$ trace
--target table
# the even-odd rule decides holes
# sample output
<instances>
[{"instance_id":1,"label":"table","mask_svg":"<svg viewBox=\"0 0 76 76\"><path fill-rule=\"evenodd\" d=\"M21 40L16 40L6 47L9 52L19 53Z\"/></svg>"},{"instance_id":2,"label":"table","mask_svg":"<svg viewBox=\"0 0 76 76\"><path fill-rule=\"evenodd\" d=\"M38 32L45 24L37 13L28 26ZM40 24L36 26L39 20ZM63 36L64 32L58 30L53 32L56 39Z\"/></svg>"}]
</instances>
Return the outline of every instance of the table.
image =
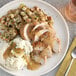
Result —
<instances>
[{"instance_id":1,"label":"table","mask_svg":"<svg viewBox=\"0 0 76 76\"><path fill-rule=\"evenodd\" d=\"M66 4L67 4L69 0L43 0L49 3L55 7L61 12L63 16L64 16L64 15L61 10L61 7L63 9ZM74 23L69 22L66 18L67 25L68 24L70 35L70 43L71 43L73 39L76 35L76 24ZM55 76L58 69L60 65L55 68L55 69L48 73L42 76ZM0 70L0 76L14 76L7 73L1 69ZM13 0L0 0L0 7L1 7L5 4Z\"/></svg>"}]
</instances>

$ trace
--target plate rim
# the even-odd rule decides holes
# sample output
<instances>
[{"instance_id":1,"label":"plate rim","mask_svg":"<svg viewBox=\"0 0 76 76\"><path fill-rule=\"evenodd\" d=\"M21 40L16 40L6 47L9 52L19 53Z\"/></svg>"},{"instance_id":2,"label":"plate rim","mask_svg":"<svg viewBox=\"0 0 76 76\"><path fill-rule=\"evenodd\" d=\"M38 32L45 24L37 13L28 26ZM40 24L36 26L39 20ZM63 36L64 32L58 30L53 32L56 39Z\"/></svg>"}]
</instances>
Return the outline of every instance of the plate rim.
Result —
<instances>
[{"instance_id":1,"label":"plate rim","mask_svg":"<svg viewBox=\"0 0 76 76\"><path fill-rule=\"evenodd\" d=\"M41 0L36 0L38 1L45 4L45 5L49 5L48 6L53 8L61 17L65 24L66 29L67 33L67 41L68 39L67 44L65 52L63 56L55 66L51 69L50 69L40 75L43 75L53 70L61 63L65 56L68 50L69 42L69 35L70 37L68 25L65 19L59 11L60 10L56 10L58 9L56 8L51 4L45 1ZM0 68L6 72L12 74L13 75L17 75L12 72L4 68L0 65ZM2 6L0 9L1 11L1 8L6 6L9 5L9 4L17 1L21 1L22 0L15 0L11 1ZM27 1L28 0L24 0L22 1Z\"/></svg>"}]
</instances>

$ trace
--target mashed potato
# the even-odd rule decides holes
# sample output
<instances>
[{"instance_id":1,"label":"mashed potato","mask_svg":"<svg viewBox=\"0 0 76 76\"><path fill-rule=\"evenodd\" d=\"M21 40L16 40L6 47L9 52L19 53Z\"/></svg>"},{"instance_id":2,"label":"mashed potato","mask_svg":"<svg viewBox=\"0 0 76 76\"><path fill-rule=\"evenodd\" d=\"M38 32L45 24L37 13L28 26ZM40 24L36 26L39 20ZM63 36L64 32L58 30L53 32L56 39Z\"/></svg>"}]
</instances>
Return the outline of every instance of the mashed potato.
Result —
<instances>
[{"instance_id":1,"label":"mashed potato","mask_svg":"<svg viewBox=\"0 0 76 76\"><path fill-rule=\"evenodd\" d=\"M30 42L26 40L24 40L19 37L18 37L12 41L16 43L16 48L20 48L25 50L25 54L31 54L29 53L33 51L33 48Z\"/></svg>"},{"instance_id":2,"label":"mashed potato","mask_svg":"<svg viewBox=\"0 0 76 76\"><path fill-rule=\"evenodd\" d=\"M14 42L16 45L16 47L14 47L15 49L19 48L24 50L24 52L21 51L20 53L20 50L18 50L19 52L18 53L13 49L10 50L12 55L7 57L7 59L5 59L5 67L8 69L13 70L17 70L21 69L25 66L26 66L26 68L28 63L26 58L23 58L24 55L29 56L31 54L29 53L33 51L33 49L31 43L29 41L23 40L19 37L15 38L12 42ZM10 44L12 44L11 42ZM8 51L8 50L7 49L7 51Z\"/></svg>"},{"instance_id":3,"label":"mashed potato","mask_svg":"<svg viewBox=\"0 0 76 76\"><path fill-rule=\"evenodd\" d=\"M24 60L22 60L24 59L20 57L18 58L14 57L10 57L5 60L5 64L6 68L10 69L11 70L17 70L21 69L25 66L27 66L27 62Z\"/></svg>"}]
</instances>

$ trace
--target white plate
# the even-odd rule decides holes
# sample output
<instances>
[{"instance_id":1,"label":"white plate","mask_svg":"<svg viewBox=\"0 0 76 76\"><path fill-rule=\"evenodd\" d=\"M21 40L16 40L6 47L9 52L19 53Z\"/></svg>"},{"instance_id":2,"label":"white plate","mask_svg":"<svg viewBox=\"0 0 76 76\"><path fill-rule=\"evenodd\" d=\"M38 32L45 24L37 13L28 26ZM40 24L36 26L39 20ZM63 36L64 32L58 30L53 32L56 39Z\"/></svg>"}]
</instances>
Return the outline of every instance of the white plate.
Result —
<instances>
[{"instance_id":1,"label":"white plate","mask_svg":"<svg viewBox=\"0 0 76 76\"><path fill-rule=\"evenodd\" d=\"M25 69L15 72L16 71L12 72L14 71L9 71L4 68L1 66L1 68L9 73L16 75L23 76L31 76L42 75L52 70L58 66L58 65L63 59L67 51L67 50L69 43L69 32L66 22L63 17L57 9L51 5L43 1L39 0L21 0L23 1L19 0L15 0L15 1L10 2L2 7L0 10L0 17L7 13L8 10L17 8L21 3L23 3L30 7L37 6L39 7L45 12L49 15L53 17L54 21L54 27L57 33L57 34L61 40L61 46L62 48L61 53L53 55L52 58L48 59L47 63L38 70L34 71L29 70Z\"/></svg>"}]
</instances>

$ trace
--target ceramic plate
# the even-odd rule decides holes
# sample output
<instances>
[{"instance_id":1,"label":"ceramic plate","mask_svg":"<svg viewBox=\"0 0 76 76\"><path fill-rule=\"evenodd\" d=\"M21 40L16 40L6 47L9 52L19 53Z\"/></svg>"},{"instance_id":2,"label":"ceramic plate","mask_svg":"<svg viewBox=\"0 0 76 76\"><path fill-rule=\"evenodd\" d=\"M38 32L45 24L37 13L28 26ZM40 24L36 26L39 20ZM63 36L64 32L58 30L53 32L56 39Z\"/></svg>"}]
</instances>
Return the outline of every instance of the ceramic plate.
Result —
<instances>
[{"instance_id":1,"label":"ceramic plate","mask_svg":"<svg viewBox=\"0 0 76 76\"><path fill-rule=\"evenodd\" d=\"M15 71L10 71L1 66L2 69L9 73L20 76L31 76L42 75L52 70L58 66L63 59L67 51L67 50L69 43L69 33L68 28L66 22L63 17L57 9L50 4L47 3L41 0L21 0L23 1L19 0L15 0L15 1L10 2L5 5L1 8L0 9L0 17L7 13L8 10L17 8L21 3L23 3L27 5L29 7L38 6L40 8L46 13L50 16L52 16L54 21L54 25L53 25L56 31L58 36L61 40L61 45L62 49L60 53L59 54L55 54L49 59L48 60L46 64L44 65L39 69L34 71L28 70L24 68L23 70ZM4 42L0 43L0 48L2 48L2 44L5 44L3 43ZM1 49L0 51L2 51Z\"/></svg>"}]
</instances>

